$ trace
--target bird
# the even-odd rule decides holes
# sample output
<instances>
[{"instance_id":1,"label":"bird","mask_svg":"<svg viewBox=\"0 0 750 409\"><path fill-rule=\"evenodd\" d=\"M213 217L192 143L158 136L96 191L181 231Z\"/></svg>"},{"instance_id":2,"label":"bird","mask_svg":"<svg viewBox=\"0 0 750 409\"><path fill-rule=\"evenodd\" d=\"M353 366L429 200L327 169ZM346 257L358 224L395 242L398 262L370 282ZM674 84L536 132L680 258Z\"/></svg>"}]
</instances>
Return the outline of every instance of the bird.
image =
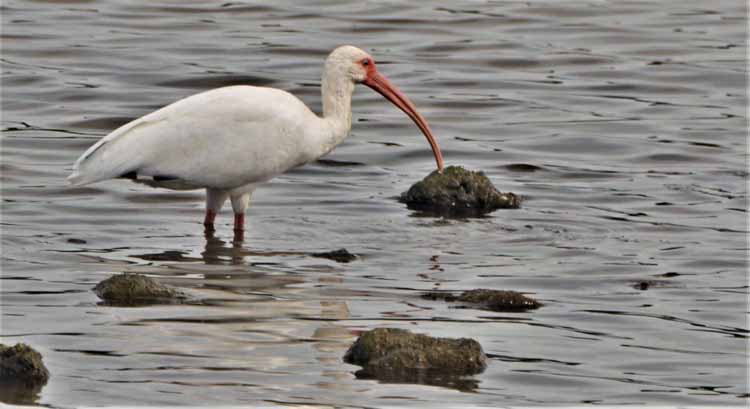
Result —
<instances>
[{"instance_id":1,"label":"bird","mask_svg":"<svg viewBox=\"0 0 750 409\"><path fill-rule=\"evenodd\" d=\"M213 231L216 216L228 198L233 208L235 235L244 232L245 216L251 197L257 186L291 169L313 161L330 152L348 136L352 123L351 101L356 84L364 84L380 94L409 116L428 140L440 173L444 166L441 150L427 122L407 96L379 72L371 55L355 46L345 45L334 49L325 60L321 80L322 115L318 116L299 99L287 91L274 88L245 85L224 86L189 96L120 126L87 149L73 165L73 170L67 180L72 186L83 186L114 178L127 178L151 186L177 190L206 189L205 229Z\"/></svg>"}]
</instances>

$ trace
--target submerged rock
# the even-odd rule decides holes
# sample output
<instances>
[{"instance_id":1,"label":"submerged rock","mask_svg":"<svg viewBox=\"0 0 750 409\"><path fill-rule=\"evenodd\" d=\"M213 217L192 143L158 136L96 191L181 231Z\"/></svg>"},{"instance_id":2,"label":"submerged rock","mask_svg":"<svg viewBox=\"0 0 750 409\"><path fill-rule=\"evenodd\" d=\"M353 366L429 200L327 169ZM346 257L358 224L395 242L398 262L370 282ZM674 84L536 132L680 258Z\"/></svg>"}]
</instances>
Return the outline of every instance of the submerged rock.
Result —
<instances>
[{"instance_id":1,"label":"submerged rock","mask_svg":"<svg viewBox=\"0 0 750 409\"><path fill-rule=\"evenodd\" d=\"M364 367L354 375L360 378L371 378L389 382L399 382L420 383L455 387L461 389L471 388L474 382L461 380L460 377L481 373L486 367L486 357L479 343L472 339L464 338L456 339L431 337L426 335L413 333L407 330L390 328L378 328L361 334L344 356L344 361Z\"/></svg>"},{"instance_id":2,"label":"submerged rock","mask_svg":"<svg viewBox=\"0 0 750 409\"><path fill-rule=\"evenodd\" d=\"M643 291L648 290L652 288L665 288L674 287L678 286L673 282L668 280L643 280L633 283L631 286L636 289Z\"/></svg>"},{"instance_id":3,"label":"submerged rock","mask_svg":"<svg viewBox=\"0 0 750 409\"><path fill-rule=\"evenodd\" d=\"M144 305L163 303L174 303L179 302L186 298L184 294L153 279L139 274L127 273L123 273L109 278L98 283L94 288L94 292L109 305L129 306Z\"/></svg>"},{"instance_id":4,"label":"submerged rock","mask_svg":"<svg viewBox=\"0 0 750 409\"><path fill-rule=\"evenodd\" d=\"M497 190L483 172L474 172L458 166L449 166L441 173L434 171L422 180L412 185L410 189L402 194L400 200L406 204L411 209L446 216L479 216L501 208L516 208L520 206L521 198L513 193L502 193Z\"/></svg>"},{"instance_id":5,"label":"submerged rock","mask_svg":"<svg viewBox=\"0 0 750 409\"><path fill-rule=\"evenodd\" d=\"M330 259L338 262L347 263L356 260L357 256L349 252L344 248L336 250L327 252L313 253L312 255L313 257L324 258Z\"/></svg>"},{"instance_id":6,"label":"submerged rock","mask_svg":"<svg viewBox=\"0 0 750 409\"><path fill-rule=\"evenodd\" d=\"M465 291L457 296L450 293L442 292L429 292L422 294L421 298L433 300L443 300L447 302L460 302L476 308L500 312L517 312L539 308L542 304L536 300L532 298L515 291L483 289L476 289Z\"/></svg>"},{"instance_id":7,"label":"submerged rock","mask_svg":"<svg viewBox=\"0 0 750 409\"><path fill-rule=\"evenodd\" d=\"M541 306L541 303L534 299L515 291L504 290L474 289L462 293L457 300L466 303L474 304L483 309L495 311L522 311L530 309L535 309Z\"/></svg>"},{"instance_id":8,"label":"submerged rock","mask_svg":"<svg viewBox=\"0 0 750 409\"><path fill-rule=\"evenodd\" d=\"M49 372L43 362L41 354L26 344L20 343L12 347L0 344L0 402L15 404L30 404L35 402L41 389L47 382L49 378Z\"/></svg>"}]
</instances>

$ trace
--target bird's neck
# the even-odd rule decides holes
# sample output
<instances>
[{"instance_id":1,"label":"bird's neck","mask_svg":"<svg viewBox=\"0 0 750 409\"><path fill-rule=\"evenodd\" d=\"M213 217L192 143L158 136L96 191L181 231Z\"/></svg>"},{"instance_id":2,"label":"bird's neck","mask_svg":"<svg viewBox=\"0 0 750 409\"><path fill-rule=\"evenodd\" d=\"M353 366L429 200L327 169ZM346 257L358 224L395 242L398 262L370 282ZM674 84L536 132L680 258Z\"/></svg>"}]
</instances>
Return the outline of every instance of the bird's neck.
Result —
<instances>
[{"instance_id":1,"label":"bird's neck","mask_svg":"<svg viewBox=\"0 0 750 409\"><path fill-rule=\"evenodd\" d=\"M351 100L355 84L343 75L326 71L323 75L321 89L322 95L323 115L322 120L325 124L324 146L325 145L324 153L326 153L342 142L348 134L351 128L352 117L351 108Z\"/></svg>"}]
</instances>

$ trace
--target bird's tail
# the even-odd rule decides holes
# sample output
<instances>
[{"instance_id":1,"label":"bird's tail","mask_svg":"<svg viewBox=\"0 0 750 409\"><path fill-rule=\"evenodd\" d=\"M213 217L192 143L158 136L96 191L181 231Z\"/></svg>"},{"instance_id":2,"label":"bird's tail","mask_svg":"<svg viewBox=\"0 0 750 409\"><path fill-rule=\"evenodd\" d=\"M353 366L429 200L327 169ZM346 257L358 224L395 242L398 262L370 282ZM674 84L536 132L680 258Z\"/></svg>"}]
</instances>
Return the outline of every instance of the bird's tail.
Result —
<instances>
[{"instance_id":1,"label":"bird's tail","mask_svg":"<svg viewBox=\"0 0 750 409\"><path fill-rule=\"evenodd\" d=\"M74 170L74 172L66 178L67 183L72 186L82 186L96 182L98 180L93 180L86 175L81 173L77 170Z\"/></svg>"}]
</instances>

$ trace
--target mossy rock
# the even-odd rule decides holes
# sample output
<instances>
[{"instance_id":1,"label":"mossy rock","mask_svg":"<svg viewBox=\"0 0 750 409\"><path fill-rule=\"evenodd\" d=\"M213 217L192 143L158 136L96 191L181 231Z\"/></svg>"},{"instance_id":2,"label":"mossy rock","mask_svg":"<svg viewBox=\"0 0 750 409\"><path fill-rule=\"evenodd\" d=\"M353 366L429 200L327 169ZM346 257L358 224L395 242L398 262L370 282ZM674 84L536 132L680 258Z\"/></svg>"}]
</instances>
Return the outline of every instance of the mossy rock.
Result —
<instances>
[{"instance_id":1,"label":"mossy rock","mask_svg":"<svg viewBox=\"0 0 750 409\"><path fill-rule=\"evenodd\" d=\"M518 195L509 192L505 193L498 191L483 172L471 171L459 166L449 166L440 173L436 170L420 181L411 186L409 190L401 195L400 200L406 204L411 209L442 216L474 217L483 215L501 208L520 208L521 199Z\"/></svg>"},{"instance_id":2,"label":"mossy rock","mask_svg":"<svg viewBox=\"0 0 750 409\"><path fill-rule=\"evenodd\" d=\"M479 289L465 291L457 296L451 293L445 292L428 292L421 295L422 298L432 300L442 300L448 302L459 302L469 307L499 312L520 312L538 308L543 305L537 300L515 291L503 290Z\"/></svg>"},{"instance_id":3,"label":"mossy rock","mask_svg":"<svg viewBox=\"0 0 750 409\"><path fill-rule=\"evenodd\" d=\"M43 362L41 354L26 344L19 343L11 347L0 343L0 381L15 380L30 384L45 384L49 377L49 373Z\"/></svg>"},{"instance_id":4,"label":"mossy rock","mask_svg":"<svg viewBox=\"0 0 750 409\"><path fill-rule=\"evenodd\" d=\"M184 300L186 296L180 292L172 288L160 283L154 279L143 275L130 273L123 273L109 278L98 283L94 288L94 292L108 305L123 306L133 306L166 303L178 303Z\"/></svg>"},{"instance_id":5,"label":"mossy rock","mask_svg":"<svg viewBox=\"0 0 750 409\"><path fill-rule=\"evenodd\" d=\"M23 405L35 403L42 388L47 382L49 378L49 372L43 362L41 354L26 344L20 343L13 346L0 345L0 402Z\"/></svg>"},{"instance_id":6,"label":"mossy rock","mask_svg":"<svg viewBox=\"0 0 750 409\"><path fill-rule=\"evenodd\" d=\"M462 292L456 301L474 304L483 309L502 312L513 311L523 311L540 307L541 303L532 298L515 291L503 290L477 289Z\"/></svg>"},{"instance_id":7,"label":"mossy rock","mask_svg":"<svg viewBox=\"0 0 750 409\"><path fill-rule=\"evenodd\" d=\"M457 379L464 376L480 373L486 368L486 357L479 343L472 339L464 338L456 339L431 337L426 335L413 333L407 330L391 328L378 328L361 334L344 356L344 361L364 367L354 374L359 378L372 378L388 382L405 382L431 384L465 389L474 383Z\"/></svg>"}]
</instances>

